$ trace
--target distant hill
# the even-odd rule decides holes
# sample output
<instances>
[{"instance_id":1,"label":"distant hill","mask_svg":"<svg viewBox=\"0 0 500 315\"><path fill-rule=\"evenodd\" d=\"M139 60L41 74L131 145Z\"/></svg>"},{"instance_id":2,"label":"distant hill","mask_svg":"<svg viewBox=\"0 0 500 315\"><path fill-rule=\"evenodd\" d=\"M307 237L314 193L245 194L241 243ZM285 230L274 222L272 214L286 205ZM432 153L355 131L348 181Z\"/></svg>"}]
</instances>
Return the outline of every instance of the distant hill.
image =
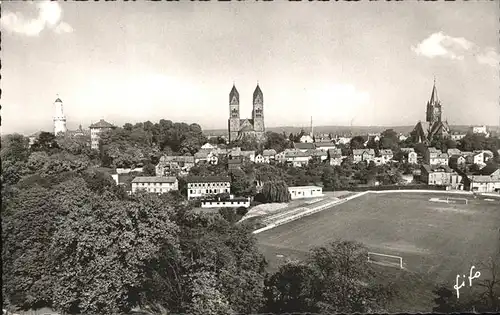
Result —
<instances>
[{"instance_id":1,"label":"distant hill","mask_svg":"<svg viewBox=\"0 0 500 315\"><path fill-rule=\"evenodd\" d=\"M408 134L413 130L414 126L318 126L314 128L314 133L322 133L345 134L361 135L371 133L379 133L391 128L398 133ZM298 133L303 127L284 126L282 127L270 127L266 128L266 131L271 131L279 133L285 132L286 134L293 133ZM216 136L223 135L227 135L227 129L217 129L215 130L205 130L204 133L208 135L212 135ZM450 127L452 131L463 132L467 132L471 126L463 125L451 125ZM498 126L488 126L488 130L496 130ZM309 132L307 128L306 132Z\"/></svg>"}]
</instances>

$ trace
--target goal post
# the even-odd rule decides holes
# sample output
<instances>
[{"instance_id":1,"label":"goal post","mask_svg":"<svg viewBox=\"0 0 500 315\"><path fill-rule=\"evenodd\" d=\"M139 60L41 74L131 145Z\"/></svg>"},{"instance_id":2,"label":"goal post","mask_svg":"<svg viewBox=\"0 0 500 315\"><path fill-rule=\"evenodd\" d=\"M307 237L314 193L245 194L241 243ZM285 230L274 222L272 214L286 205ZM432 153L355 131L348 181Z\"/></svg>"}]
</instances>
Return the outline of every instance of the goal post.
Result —
<instances>
[{"instance_id":1,"label":"goal post","mask_svg":"<svg viewBox=\"0 0 500 315\"><path fill-rule=\"evenodd\" d=\"M400 256L390 255L372 252L368 252L367 259L368 257L368 262L387 266L397 267L401 269L404 269L403 264L403 258Z\"/></svg>"},{"instance_id":2,"label":"goal post","mask_svg":"<svg viewBox=\"0 0 500 315\"><path fill-rule=\"evenodd\" d=\"M447 197L446 199L447 203L453 203L464 204L468 204L468 199L466 198Z\"/></svg>"}]
</instances>

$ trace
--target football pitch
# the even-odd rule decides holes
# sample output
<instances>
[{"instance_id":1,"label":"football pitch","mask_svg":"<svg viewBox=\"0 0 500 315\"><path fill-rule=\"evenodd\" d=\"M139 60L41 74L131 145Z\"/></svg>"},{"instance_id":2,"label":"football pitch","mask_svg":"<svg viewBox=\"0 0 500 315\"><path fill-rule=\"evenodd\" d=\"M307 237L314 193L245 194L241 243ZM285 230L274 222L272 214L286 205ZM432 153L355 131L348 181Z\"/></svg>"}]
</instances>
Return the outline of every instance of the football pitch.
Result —
<instances>
[{"instance_id":1,"label":"football pitch","mask_svg":"<svg viewBox=\"0 0 500 315\"><path fill-rule=\"evenodd\" d=\"M334 240L353 240L363 243L372 252L402 257L404 269L416 273L425 274L440 282L453 284L457 274L468 274L471 267L487 262L488 257L500 246L500 199L489 200L479 197L446 194L412 193L367 194L318 213L288 223L256 235L261 250L270 264L270 269L274 270L288 259L303 259L311 248L324 245ZM468 204L432 202L430 198L448 198L468 198Z\"/></svg>"}]
</instances>

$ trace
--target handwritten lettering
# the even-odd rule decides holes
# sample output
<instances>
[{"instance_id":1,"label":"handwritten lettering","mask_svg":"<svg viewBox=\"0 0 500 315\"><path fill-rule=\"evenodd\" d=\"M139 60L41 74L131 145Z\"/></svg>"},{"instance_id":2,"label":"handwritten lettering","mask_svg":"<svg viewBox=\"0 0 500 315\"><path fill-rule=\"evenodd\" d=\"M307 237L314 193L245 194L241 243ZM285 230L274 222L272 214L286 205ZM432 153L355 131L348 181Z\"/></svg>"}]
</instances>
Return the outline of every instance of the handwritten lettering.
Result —
<instances>
[{"instance_id":1,"label":"handwritten lettering","mask_svg":"<svg viewBox=\"0 0 500 315\"><path fill-rule=\"evenodd\" d=\"M469 283L469 287L472 287L472 280L475 279L479 278L481 274L479 271L476 271L473 276L473 270L475 269L475 265L470 268L469 277L468 275ZM457 298L458 299L459 299L460 293L460 289L465 286L465 279L459 286L459 281L460 275L457 275L456 278L456 282L454 286L452 287L456 290ZM464 280L466 276L467 275L463 275Z\"/></svg>"}]
</instances>

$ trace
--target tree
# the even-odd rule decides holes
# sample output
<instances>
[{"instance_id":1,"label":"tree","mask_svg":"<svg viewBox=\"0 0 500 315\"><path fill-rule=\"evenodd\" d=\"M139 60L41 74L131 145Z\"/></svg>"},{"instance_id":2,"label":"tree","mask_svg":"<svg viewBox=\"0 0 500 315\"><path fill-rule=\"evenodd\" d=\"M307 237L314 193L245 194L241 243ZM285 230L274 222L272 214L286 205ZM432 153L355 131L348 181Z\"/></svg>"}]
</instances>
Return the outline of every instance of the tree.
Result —
<instances>
[{"instance_id":1,"label":"tree","mask_svg":"<svg viewBox=\"0 0 500 315\"><path fill-rule=\"evenodd\" d=\"M33 151L43 151L49 153L57 152L59 149L59 147L57 143L56 138L54 134L49 132L41 132L31 147L32 152Z\"/></svg>"},{"instance_id":2,"label":"tree","mask_svg":"<svg viewBox=\"0 0 500 315\"><path fill-rule=\"evenodd\" d=\"M391 284L383 285L377 285L373 283L374 273L366 259L367 249L359 243L346 241L335 241L326 246L313 249L310 253L304 265L293 265L289 263L288 266L282 267L267 283L266 295L267 299L267 305L273 313L288 312L351 313L383 312L387 304L392 298L394 293ZM297 306L298 310L290 309Z\"/></svg>"},{"instance_id":3,"label":"tree","mask_svg":"<svg viewBox=\"0 0 500 315\"><path fill-rule=\"evenodd\" d=\"M269 203L277 202L281 203L284 202L288 202L292 199L288 190L288 187L284 181L280 180L281 181L270 181L263 184L262 190L259 197L259 201Z\"/></svg>"},{"instance_id":4,"label":"tree","mask_svg":"<svg viewBox=\"0 0 500 315\"><path fill-rule=\"evenodd\" d=\"M237 169L231 171L230 175L231 179L231 193L237 196L249 197L255 195L256 189L253 179L249 178L247 174L246 174L241 170Z\"/></svg>"},{"instance_id":5,"label":"tree","mask_svg":"<svg viewBox=\"0 0 500 315\"><path fill-rule=\"evenodd\" d=\"M357 149L361 149L365 147L364 145L365 141L363 137L361 136L356 136L352 138L350 142L350 149L352 150Z\"/></svg>"},{"instance_id":6,"label":"tree","mask_svg":"<svg viewBox=\"0 0 500 315\"><path fill-rule=\"evenodd\" d=\"M383 131L381 135L380 142L380 147L383 149L390 149L394 151L396 151L399 147L399 141L398 134L392 129L388 129L384 131Z\"/></svg>"},{"instance_id":7,"label":"tree","mask_svg":"<svg viewBox=\"0 0 500 315\"><path fill-rule=\"evenodd\" d=\"M266 135L266 141L264 145L265 150L266 149L273 149L277 152L281 152L288 148L290 148L292 144L285 136L284 134L281 134L273 132L267 132Z\"/></svg>"},{"instance_id":8,"label":"tree","mask_svg":"<svg viewBox=\"0 0 500 315\"><path fill-rule=\"evenodd\" d=\"M156 170L155 165L149 162L147 162L143 167L143 171L144 175L149 176L156 176Z\"/></svg>"}]
</instances>

